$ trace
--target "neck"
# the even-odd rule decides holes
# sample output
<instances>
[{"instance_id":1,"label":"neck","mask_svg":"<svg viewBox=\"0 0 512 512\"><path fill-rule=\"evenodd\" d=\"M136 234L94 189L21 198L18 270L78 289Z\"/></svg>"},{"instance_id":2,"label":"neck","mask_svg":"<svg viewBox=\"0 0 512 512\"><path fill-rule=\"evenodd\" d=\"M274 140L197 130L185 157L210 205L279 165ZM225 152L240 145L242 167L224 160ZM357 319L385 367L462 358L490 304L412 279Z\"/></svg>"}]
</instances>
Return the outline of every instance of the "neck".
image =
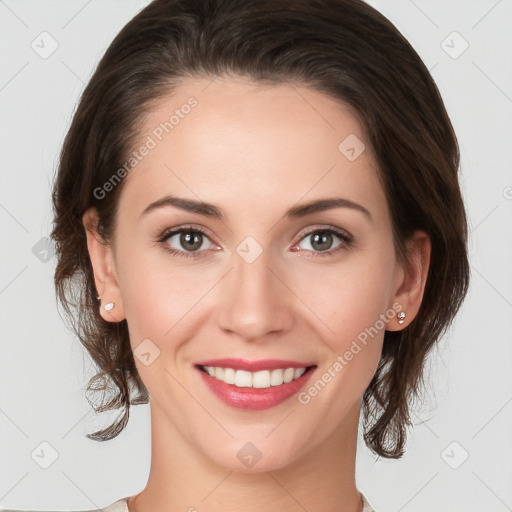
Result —
<instances>
[{"instance_id":1,"label":"neck","mask_svg":"<svg viewBox=\"0 0 512 512\"><path fill-rule=\"evenodd\" d=\"M228 469L218 465L193 448L177 431L156 407L151 402L152 454L150 474L145 489L137 495L128 500L129 512L157 512L180 511L195 512L203 510L210 512L232 512L242 510L249 512L264 510L268 512L303 512L307 510L321 510L327 512L362 512L361 497L357 489L355 479L355 463L359 414L359 402L354 406L343 425L328 439L291 463L273 470L246 473Z\"/></svg>"}]
</instances>

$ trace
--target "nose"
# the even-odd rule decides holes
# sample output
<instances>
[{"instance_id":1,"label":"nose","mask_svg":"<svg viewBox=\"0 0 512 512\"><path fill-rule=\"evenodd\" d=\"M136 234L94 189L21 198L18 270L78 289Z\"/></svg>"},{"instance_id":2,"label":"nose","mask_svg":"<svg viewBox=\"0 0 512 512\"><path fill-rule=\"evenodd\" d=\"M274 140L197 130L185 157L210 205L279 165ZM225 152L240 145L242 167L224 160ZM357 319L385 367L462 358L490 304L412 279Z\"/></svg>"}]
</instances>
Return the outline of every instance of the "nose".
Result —
<instances>
[{"instance_id":1,"label":"nose","mask_svg":"<svg viewBox=\"0 0 512 512\"><path fill-rule=\"evenodd\" d=\"M218 306L218 324L223 330L237 334L242 338L248 341L256 341L261 340L271 334L275 336L284 334L292 328L294 322L293 307L293 293L287 288L285 273L274 268L265 251L252 263L247 262L237 254L233 255L234 267L222 281Z\"/></svg>"}]
</instances>

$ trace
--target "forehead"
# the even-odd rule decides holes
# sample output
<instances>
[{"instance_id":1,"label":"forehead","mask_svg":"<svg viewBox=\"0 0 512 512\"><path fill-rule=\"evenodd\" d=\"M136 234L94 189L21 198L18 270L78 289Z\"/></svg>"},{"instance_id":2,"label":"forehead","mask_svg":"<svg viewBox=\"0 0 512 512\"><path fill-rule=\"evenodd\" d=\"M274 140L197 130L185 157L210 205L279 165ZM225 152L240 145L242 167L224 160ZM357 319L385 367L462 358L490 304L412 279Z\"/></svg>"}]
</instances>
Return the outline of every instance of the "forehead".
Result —
<instances>
[{"instance_id":1,"label":"forehead","mask_svg":"<svg viewBox=\"0 0 512 512\"><path fill-rule=\"evenodd\" d=\"M310 200L314 196L338 193L384 207L383 194L363 128L355 112L348 106L318 91L291 83L264 85L241 78L189 79L168 95L155 102L140 128L139 145L150 148L128 175L122 200L129 201L133 209L142 211L148 202L168 193L198 198L210 202L237 203L238 210L244 207L253 213L262 200L274 203L297 201L302 197Z\"/></svg>"}]
</instances>

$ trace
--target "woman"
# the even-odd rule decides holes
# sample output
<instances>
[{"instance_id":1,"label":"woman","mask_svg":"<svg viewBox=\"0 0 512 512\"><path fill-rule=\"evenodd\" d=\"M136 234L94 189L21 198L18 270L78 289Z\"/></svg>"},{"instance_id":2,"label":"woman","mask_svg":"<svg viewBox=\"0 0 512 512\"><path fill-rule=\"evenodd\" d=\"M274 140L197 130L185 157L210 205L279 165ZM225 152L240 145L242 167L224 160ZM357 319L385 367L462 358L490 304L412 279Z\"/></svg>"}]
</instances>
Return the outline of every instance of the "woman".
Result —
<instances>
[{"instance_id":1,"label":"woman","mask_svg":"<svg viewBox=\"0 0 512 512\"><path fill-rule=\"evenodd\" d=\"M453 319L467 291L466 217L458 183L459 152L455 135L434 81L414 50L389 21L360 0L155 0L124 27L107 51L84 92L64 144L54 191L55 226L52 234L59 252L55 281L60 300L73 319L78 336L99 368L88 389L110 393L98 411L122 408L122 418L89 438L104 441L117 436L127 424L130 404L151 403L152 461L148 484L139 494L119 500L104 510L138 512L165 510L284 510L372 511L355 483L355 458L359 421L368 447L381 456L398 459L404 452L411 399L418 394L425 358Z\"/></svg>"}]
</instances>

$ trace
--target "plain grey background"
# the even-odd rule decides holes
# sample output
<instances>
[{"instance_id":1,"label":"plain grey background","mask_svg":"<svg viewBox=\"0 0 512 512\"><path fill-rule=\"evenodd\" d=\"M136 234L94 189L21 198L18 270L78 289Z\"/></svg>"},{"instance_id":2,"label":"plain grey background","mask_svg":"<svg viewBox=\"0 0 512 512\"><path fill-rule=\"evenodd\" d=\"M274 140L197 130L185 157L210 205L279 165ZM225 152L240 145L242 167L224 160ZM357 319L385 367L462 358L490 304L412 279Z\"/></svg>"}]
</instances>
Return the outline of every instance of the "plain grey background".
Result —
<instances>
[{"instance_id":1,"label":"plain grey background","mask_svg":"<svg viewBox=\"0 0 512 512\"><path fill-rule=\"evenodd\" d=\"M86 510L105 506L118 499L139 492L145 486L150 466L149 405L133 407L128 427L116 439L102 444L84 437L107 424L117 413L96 416L85 399L84 386L93 372L89 358L57 313L52 282L55 260L46 239L51 229L50 187L60 148L79 95L102 54L117 32L148 2L129 0L0 0L0 138L1 142L0 211L0 508L35 510ZM377 512L406 511L497 512L512 510L512 374L511 369L512 283L511 267L512 255L512 0L374 0L370 2L393 22L418 51L438 84L459 139L462 158L461 181L469 215L472 280L469 296L452 329L429 360L427 395L412 418L421 423L410 433L406 455L400 460L377 460L360 441L356 481Z\"/></svg>"}]
</instances>

